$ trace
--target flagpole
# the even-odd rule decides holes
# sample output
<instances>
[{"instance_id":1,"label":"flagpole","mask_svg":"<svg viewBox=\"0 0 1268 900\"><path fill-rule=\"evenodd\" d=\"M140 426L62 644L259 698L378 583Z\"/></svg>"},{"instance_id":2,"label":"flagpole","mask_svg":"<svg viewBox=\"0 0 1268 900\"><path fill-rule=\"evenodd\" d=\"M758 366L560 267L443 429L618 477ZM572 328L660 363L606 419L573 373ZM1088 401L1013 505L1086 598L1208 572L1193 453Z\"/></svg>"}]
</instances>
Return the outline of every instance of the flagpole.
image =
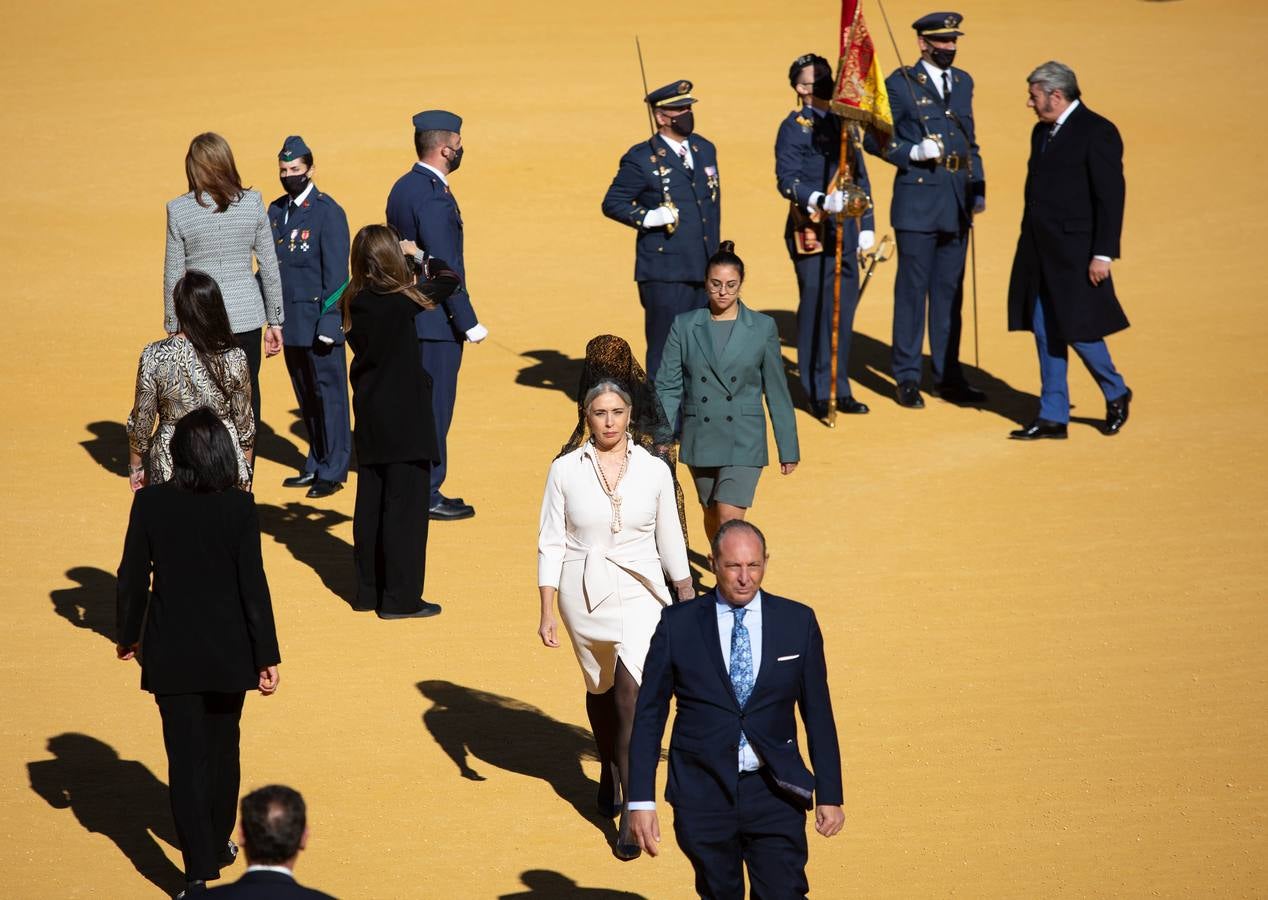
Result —
<instances>
[{"instance_id":1,"label":"flagpole","mask_svg":"<svg viewBox=\"0 0 1268 900\"><path fill-rule=\"evenodd\" d=\"M827 423L830 428L835 428L837 415L839 333L841 310L840 304L843 261L843 226L845 218L844 206L835 216L835 255L833 297L830 338L830 385ZM834 186L839 189L851 180L849 165L849 133L843 116L841 120L841 133L838 170ZM861 0L857 0L848 35L838 67L838 80L845 63L845 57L853 46L860 10Z\"/></svg>"}]
</instances>

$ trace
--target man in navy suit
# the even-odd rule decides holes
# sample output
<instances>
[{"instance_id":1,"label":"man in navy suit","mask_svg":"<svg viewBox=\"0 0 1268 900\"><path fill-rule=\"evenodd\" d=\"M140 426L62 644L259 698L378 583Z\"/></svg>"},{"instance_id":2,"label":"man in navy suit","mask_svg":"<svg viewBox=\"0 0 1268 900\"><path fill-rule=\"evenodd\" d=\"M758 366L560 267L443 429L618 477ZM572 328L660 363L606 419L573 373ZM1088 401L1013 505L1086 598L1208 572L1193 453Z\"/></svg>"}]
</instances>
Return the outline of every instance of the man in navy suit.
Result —
<instances>
[{"instance_id":1,"label":"man in navy suit","mask_svg":"<svg viewBox=\"0 0 1268 900\"><path fill-rule=\"evenodd\" d=\"M715 146L694 131L692 83L683 79L649 93L645 98L652 110L658 133L630 148L621 159L619 168L602 202L604 215L637 230L635 277L645 314L646 372L654 381L660 364L662 350L674 318L681 313L708 306L704 285L708 258L718 249L720 229L720 180Z\"/></svg>"},{"instance_id":2,"label":"man in navy suit","mask_svg":"<svg viewBox=\"0 0 1268 900\"><path fill-rule=\"evenodd\" d=\"M463 252L463 220L448 180L460 166L464 151L461 134L462 118L448 111L428 110L413 116L415 150L419 161L394 184L387 202L386 219L420 263L425 256L443 259L461 278L462 284L434 309L420 313L415 319L423 367L433 379L432 399L441 459L431 469L430 518L442 520L464 519L475 515L474 507L457 498L446 498L441 492L449 461L447 436L453 417L464 342L479 343L487 337L489 331L479 322L468 295Z\"/></svg>"},{"instance_id":3,"label":"man in navy suit","mask_svg":"<svg viewBox=\"0 0 1268 900\"><path fill-rule=\"evenodd\" d=\"M271 785L255 790L241 800L241 836L248 866L244 875L235 883L214 888L205 892L206 896L223 900L334 900L328 894L297 884L293 872L299 853L306 848L308 833L306 826L306 809L302 796L291 788L280 785Z\"/></svg>"},{"instance_id":4,"label":"man in navy suit","mask_svg":"<svg viewBox=\"0 0 1268 900\"><path fill-rule=\"evenodd\" d=\"M348 278L349 230L345 212L332 198L316 189L312 180L313 154L300 136L287 137L278 156L280 179L286 193L272 202L268 209L282 284L285 319L283 327L284 357L311 446L302 472L283 481L286 487L308 487L308 498L324 497L340 490L347 476L352 448L347 388L348 380L341 312L337 304L326 306L327 299L342 287Z\"/></svg>"},{"instance_id":5,"label":"man in navy suit","mask_svg":"<svg viewBox=\"0 0 1268 900\"><path fill-rule=\"evenodd\" d=\"M822 634L810 607L760 591L767 560L764 535L751 523L734 519L722 525L711 544L717 590L664 610L646 659L630 745L630 830L640 847L655 857L660 835L654 800L655 774L671 696L677 697L677 713L669 747L666 800L675 807L674 828L677 841L695 868L697 893L704 898L743 900L745 865L754 898L803 897L807 894L805 812L814 807L817 832L828 838L838 833L844 821L839 747L828 688ZM798 749L794 710L799 704L814 772L807 768Z\"/></svg>"},{"instance_id":6,"label":"man in navy suit","mask_svg":"<svg viewBox=\"0 0 1268 900\"><path fill-rule=\"evenodd\" d=\"M985 178L975 132L972 108L973 79L964 70L952 67L963 17L956 13L941 12L928 14L913 23L922 59L915 66L894 71L885 81L894 117L894 136L882 149L869 139L866 146L896 167L890 216L899 252L894 292L892 367L898 404L912 409L925 406L920 391L922 349L927 311L932 372L936 393L950 402L979 403L986 399L984 393L967 383L959 361L964 270L972 217L985 211Z\"/></svg>"},{"instance_id":7,"label":"man in navy suit","mask_svg":"<svg viewBox=\"0 0 1268 900\"><path fill-rule=\"evenodd\" d=\"M828 109L835 85L827 59L808 53L793 62L788 76L799 101L799 108L789 113L779 127L775 145L775 165L778 190L791 204L785 228L785 241L795 269L799 289L797 355L801 382L816 418L827 417L831 384L831 331L834 297L837 215L845 206L845 194L834 187L840 160L842 121ZM849 350L853 335L853 321L858 302L857 252L867 251L874 243L874 216L870 207L860 221L846 216L840 237L843 241L837 379L837 404L839 412L865 415L870 409L852 396L847 374ZM870 185L861 152L853 154L852 181L870 196Z\"/></svg>"}]
</instances>

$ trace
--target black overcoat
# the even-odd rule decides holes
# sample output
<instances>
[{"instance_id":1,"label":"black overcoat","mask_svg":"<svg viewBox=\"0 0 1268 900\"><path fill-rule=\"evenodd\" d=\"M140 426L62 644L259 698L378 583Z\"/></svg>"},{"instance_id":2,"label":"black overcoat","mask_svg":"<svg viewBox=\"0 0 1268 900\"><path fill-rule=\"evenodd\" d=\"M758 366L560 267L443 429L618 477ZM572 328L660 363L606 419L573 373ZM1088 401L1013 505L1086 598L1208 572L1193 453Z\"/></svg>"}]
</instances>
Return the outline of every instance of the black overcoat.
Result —
<instances>
[{"instance_id":1,"label":"black overcoat","mask_svg":"<svg viewBox=\"0 0 1268 900\"><path fill-rule=\"evenodd\" d=\"M1053 319L1045 323L1049 333L1068 342L1093 341L1128 327L1128 321L1116 296L1112 277L1093 287L1087 271L1093 256L1119 257L1125 198L1122 139L1113 123L1079 103L1052 139L1047 139L1052 126L1041 122L1032 130L1022 225L1010 280L1008 310L1010 330L1031 330L1035 298L1042 294Z\"/></svg>"}]
</instances>

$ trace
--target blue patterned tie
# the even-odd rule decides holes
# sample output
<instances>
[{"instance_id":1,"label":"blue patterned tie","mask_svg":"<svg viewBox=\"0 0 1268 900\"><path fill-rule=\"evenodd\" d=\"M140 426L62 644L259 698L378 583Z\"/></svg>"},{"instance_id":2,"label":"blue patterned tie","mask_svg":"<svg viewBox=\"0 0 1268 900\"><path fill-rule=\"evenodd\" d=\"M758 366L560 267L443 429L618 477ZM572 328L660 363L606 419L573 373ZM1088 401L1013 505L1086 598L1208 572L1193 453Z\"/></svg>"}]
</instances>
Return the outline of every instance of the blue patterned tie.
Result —
<instances>
[{"instance_id":1,"label":"blue patterned tie","mask_svg":"<svg viewBox=\"0 0 1268 900\"><path fill-rule=\"evenodd\" d=\"M730 677L734 692L740 707L744 707L753 689L754 680L752 654L749 632L742 622L748 610L736 607L733 611L735 617L730 650ZM742 730L740 736L740 748L747 745L747 739Z\"/></svg>"}]
</instances>

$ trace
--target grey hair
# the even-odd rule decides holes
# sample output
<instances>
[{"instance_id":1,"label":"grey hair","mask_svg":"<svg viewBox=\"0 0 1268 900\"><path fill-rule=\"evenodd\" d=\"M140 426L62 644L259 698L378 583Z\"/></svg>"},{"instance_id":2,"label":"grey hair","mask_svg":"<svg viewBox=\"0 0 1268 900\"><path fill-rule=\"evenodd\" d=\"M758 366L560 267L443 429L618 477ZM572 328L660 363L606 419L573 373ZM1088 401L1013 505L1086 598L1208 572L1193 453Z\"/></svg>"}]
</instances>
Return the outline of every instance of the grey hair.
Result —
<instances>
[{"instance_id":1,"label":"grey hair","mask_svg":"<svg viewBox=\"0 0 1268 900\"><path fill-rule=\"evenodd\" d=\"M593 401L599 396L608 392L617 394L627 406L632 406L632 398L628 391L621 385L615 381L608 379L604 379L593 385L584 395L582 407L588 411Z\"/></svg>"},{"instance_id":2,"label":"grey hair","mask_svg":"<svg viewBox=\"0 0 1268 900\"><path fill-rule=\"evenodd\" d=\"M1069 66L1057 61L1048 61L1035 68L1027 78L1028 84L1039 85L1046 95L1050 95L1055 91L1060 90L1067 101L1073 101L1079 98L1081 94L1074 71Z\"/></svg>"}]
</instances>

